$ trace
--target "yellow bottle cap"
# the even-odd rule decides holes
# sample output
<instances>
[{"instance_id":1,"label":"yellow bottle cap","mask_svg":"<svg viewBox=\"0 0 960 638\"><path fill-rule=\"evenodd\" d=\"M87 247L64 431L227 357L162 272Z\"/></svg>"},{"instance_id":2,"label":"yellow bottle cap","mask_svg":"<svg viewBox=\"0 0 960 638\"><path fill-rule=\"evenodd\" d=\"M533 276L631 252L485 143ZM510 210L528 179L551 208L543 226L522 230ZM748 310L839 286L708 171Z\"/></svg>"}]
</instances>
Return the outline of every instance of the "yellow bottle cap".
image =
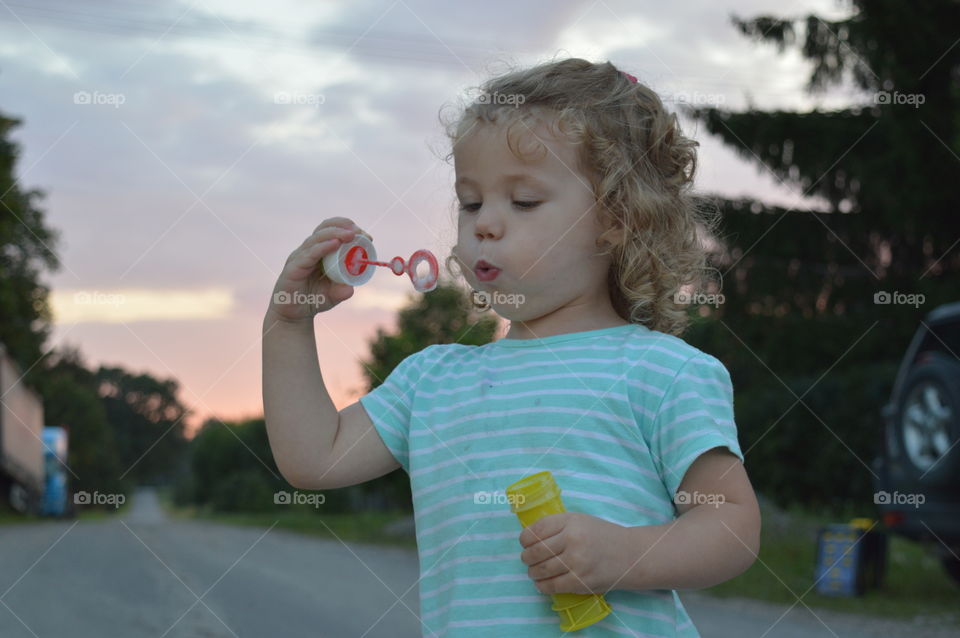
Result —
<instances>
[{"instance_id":1,"label":"yellow bottle cap","mask_svg":"<svg viewBox=\"0 0 960 638\"><path fill-rule=\"evenodd\" d=\"M511 507L511 511L515 513L535 508L552 499L560 497L560 490L550 471L543 471L528 476L519 480L507 487L505 491Z\"/></svg>"},{"instance_id":2,"label":"yellow bottle cap","mask_svg":"<svg viewBox=\"0 0 960 638\"><path fill-rule=\"evenodd\" d=\"M860 517L862 518L854 518L850 520L849 525L852 527L864 530L865 531L870 529L875 523L873 519Z\"/></svg>"}]
</instances>

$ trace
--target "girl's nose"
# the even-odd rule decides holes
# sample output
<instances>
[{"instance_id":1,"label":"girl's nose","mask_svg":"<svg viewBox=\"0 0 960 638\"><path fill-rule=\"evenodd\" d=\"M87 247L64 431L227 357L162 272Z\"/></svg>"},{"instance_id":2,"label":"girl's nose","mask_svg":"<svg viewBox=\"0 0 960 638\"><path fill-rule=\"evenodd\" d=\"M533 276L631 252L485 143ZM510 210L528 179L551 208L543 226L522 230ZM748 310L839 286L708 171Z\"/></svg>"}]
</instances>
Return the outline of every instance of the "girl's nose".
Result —
<instances>
[{"instance_id":1,"label":"girl's nose","mask_svg":"<svg viewBox=\"0 0 960 638\"><path fill-rule=\"evenodd\" d=\"M499 238L502 234L502 222L499 215L493 209L493 207L489 205L480 209L475 220L475 233L478 239L488 239Z\"/></svg>"}]
</instances>

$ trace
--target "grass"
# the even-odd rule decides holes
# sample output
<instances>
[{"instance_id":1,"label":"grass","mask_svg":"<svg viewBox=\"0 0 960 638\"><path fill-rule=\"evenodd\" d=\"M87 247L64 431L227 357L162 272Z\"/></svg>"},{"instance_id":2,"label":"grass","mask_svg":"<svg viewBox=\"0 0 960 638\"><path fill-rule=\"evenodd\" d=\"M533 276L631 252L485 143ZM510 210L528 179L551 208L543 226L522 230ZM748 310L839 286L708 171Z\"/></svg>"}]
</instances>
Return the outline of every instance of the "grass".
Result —
<instances>
[{"instance_id":1,"label":"grass","mask_svg":"<svg viewBox=\"0 0 960 638\"><path fill-rule=\"evenodd\" d=\"M126 510L128 503L127 502L115 509L111 507L81 508L77 510L77 515L73 518L66 518L60 519L53 517L34 514L23 514L12 509L4 503L0 503L0 526L42 522L61 521L86 521L107 520Z\"/></svg>"},{"instance_id":2,"label":"grass","mask_svg":"<svg viewBox=\"0 0 960 638\"><path fill-rule=\"evenodd\" d=\"M936 558L924 547L896 536L888 536L887 565L883 588L866 592L863 596L847 598L820 595L813 589L817 531L822 525L847 521L854 515L830 517L797 509L773 512L764 510L760 558L741 576L701 592L720 597L741 597L777 603L793 604L798 596L813 609L824 609L897 619L909 619L917 616L934 617L945 626L960 626L960 589L945 573ZM161 493L161 502L171 517L190 518L266 528L278 521L277 527L316 536L352 541L388 544L416 549L415 540L387 536L381 532L384 525L403 516L402 512L387 513L371 512L319 516L312 510L291 510L280 513L246 514L222 514L196 508L174 508L166 494Z\"/></svg>"},{"instance_id":3,"label":"grass","mask_svg":"<svg viewBox=\"0 0 960 638\"><path fill-rule=\"evenodd\" d=\"M368 512L318 515L314 509L293 507L282 511L265 513L230 513L214 512L207 508L189 507L177 507L173 505L168 492L158 491L161 505L170 517L178 519L208 520L219 523L267 528L276 523L276 527L313 536L346 541L388 545L416 549L416 539L389 535L382 532L383 526L408 515L404 512Z\"/></svg>"},{"instance_id":4,"label":"grass","mask_svg":"<svg viewBox=\"0 0 960 638\"><path fill-rule=\"evenodd\" d=\"M709 594L722 597L735 596L786 604L794 603L799 596L809 607L862 614L877 617L907 619L919 616L937 616L944 625L960 627L960 588L946 574L936 557L921 545L894 535L888 535L885 577L881 588L868 590L860 597L837 597L821 595L814 590L817 531L823 524L848 522L849 518L839 517L828 519L810 512L794 509L780 514L764 512L759 559L745 572L736 578L704 591Z\"/></svg>"}]
</instances>

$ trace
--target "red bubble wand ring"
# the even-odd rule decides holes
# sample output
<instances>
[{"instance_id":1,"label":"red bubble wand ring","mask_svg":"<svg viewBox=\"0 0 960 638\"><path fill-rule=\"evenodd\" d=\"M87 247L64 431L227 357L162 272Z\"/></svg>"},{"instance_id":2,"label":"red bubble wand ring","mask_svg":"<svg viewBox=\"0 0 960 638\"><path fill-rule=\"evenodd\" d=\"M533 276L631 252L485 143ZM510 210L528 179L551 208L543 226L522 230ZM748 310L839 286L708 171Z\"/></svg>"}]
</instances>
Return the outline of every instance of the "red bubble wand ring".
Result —
<instances>
[{"instance_id":1,"label":"red bubble wand ring","mask_svg":"<svg viewBox=\"0 0 960 638\"><path fill-rule=\"evenodd\" d=\"M438 262L433 254L426 249L416 250L406 263L400 256L395 257L389 262L377 261L377 254L371 241L363 235L358 235L353 241L341 245L338 250L325 256L323 260L324 272L331 280L353 286L365 284L373 275L374 269L368 266L380 266L387 267L396 275L408 274L415 289L420 292L428 292L436 289L439 273ZM419 267L424 261L428 267L425 273L421 273Z\"/></svg>"}]
</instances>

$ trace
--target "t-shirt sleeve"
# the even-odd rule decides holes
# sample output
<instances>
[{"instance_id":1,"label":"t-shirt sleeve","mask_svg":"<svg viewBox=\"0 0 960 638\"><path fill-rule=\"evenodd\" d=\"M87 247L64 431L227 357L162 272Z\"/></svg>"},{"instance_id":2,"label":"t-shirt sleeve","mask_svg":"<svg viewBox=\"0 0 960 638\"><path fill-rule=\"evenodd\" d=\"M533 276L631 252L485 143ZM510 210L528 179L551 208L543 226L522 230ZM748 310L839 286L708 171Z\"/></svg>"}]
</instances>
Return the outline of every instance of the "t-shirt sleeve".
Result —
<instances>
[{"instance_id":1,"label":"t-shirt sleeve","mask_svg":"<svg viewBox=\"0 0 960 638\"><path fill-rule=\"evenodd\" d=\"M382 383L358 400L366 411L382 441L405 471L409 474L409 435L413 398L424 349L406 357L391 371Z\"/></svg>"},{"instance_id":2,"label":"t-shirt sleeve","mask_svg":"<svg viewBox=\"0 0 960 638\"><path fill-rule=\"evenodd\" d=\"M705 353L698 353L686 361L677 372L661 401L648 439L657 469L672 500L689 467L702 453L719 446L726 447L743 462L743 455L739 447L734 419L732 382L725 366L716 358Z\"/></svg>"}]
</instances>

